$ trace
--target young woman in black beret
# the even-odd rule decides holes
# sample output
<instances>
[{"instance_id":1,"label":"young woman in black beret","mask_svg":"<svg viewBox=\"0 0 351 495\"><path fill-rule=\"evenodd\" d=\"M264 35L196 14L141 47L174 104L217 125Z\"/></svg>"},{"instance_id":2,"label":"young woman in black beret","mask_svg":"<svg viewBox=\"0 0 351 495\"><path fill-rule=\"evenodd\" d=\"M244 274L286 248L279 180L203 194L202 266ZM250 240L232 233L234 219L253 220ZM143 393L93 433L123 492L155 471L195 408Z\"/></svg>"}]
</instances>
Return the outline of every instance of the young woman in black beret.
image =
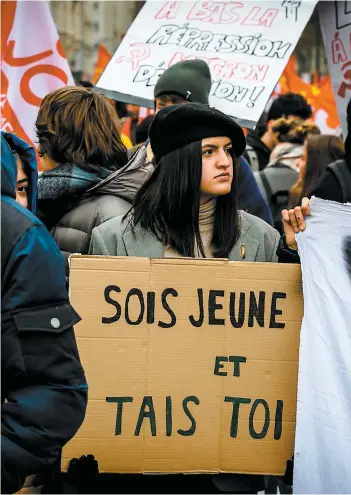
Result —
<instances>
[{"instance_id":1,"label":"young woman in black beret","mask_svg":"<svg viewBox=\"0 0 351 495\"><path fill-rule=\"evenodd\" d=\"M126 216L111 219L93 230L89 254L121 256L138 256L155 258L166 257L225 258L234 261L249 261L270 262L275 261L298 262L295 233L305 229L304 216L309 214L308 202L304 201L302 207L283 212L283 219L285 236L281 239L279 233L264 221L237 209L236 166L238 159L245 150L245 137L242 129L234 120L217 110L198 103L189 103L185 105L173 105L160 110L154 118L149 135L156 165L154 173L142 187L136 197L133 209Z\"/></svg>"}]
</instances>

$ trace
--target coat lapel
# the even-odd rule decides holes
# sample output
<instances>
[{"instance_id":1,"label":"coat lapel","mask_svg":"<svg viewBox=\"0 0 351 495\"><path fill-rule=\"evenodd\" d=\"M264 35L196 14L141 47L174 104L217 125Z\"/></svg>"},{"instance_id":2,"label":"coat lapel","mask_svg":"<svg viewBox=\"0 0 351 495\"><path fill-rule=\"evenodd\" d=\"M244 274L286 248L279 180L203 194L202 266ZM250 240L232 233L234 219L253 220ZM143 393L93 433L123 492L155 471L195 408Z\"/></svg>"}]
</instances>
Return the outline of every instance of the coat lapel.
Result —
<instances>
[{"instance_id":1,"label":"coat lapel","mask_svg":"<svg viewBox=\"0 0 351 495\"><path fill-rule=\"evenodd\" d=\"M251 262L256 261L257 252L259 247L259 241L249 236L248 233L251 225L249 223L245 218L245 216L241 215L241 232L239 238L227 257L231 261L247 261Z\"/></svg>"},{"instance_id":2,"label":"coat lapel","mask_svg":"<svg viewBox=\"0 0 351 495\"><path fill-rule=\"evenodd\" d=\"M137 226L134 232L128 229L124 232L122 236L125 247L126 253L129 256L143 257L150 258L164 258L164 247L162 243L150 232L143 230L141 227Z\"/></svg>"}]
</instances>

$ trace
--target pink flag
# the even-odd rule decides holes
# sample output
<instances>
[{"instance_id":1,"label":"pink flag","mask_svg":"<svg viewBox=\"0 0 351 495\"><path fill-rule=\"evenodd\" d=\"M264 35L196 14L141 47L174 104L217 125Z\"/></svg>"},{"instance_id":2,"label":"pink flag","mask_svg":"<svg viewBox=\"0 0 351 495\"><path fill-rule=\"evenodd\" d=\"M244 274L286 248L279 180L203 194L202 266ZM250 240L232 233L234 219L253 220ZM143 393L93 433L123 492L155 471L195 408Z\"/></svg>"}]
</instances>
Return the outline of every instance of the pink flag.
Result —
<instances>
[{"instance_id":1,"label":"pink flag","mask_svg":"<svg viewBox=\"0 0 351 495\"><path fill-rule=\"evenodd\" d=\"M73 78L58 35L47 1L43 0L35 1L1 1L1 129L7 131L14 132L27 142L35 143L35 123L40 103L44 96L54 90L69 84L74 84Z\"/></svg>"}]
</instances>

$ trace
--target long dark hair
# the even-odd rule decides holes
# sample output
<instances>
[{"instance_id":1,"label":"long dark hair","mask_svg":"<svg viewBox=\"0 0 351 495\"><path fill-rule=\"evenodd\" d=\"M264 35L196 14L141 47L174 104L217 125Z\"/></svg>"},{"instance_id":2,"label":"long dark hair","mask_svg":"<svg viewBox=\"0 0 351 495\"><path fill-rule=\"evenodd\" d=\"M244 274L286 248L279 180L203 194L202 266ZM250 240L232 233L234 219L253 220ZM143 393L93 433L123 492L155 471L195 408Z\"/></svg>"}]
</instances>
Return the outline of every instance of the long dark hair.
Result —
<instances>
[{"instance_id":1,"label":"long dark hair","mask_svg":"<svg viewBox=\"0 0 351 495\"><path fill-rule=\"evenodd\" d=\"M318 180L329 164L330 164L337 160L344 158L344 145L341 139L332 135L322 135L318 136L309 136L306 141L306 147L307 155L306 164L301 193L301 198L310 196L310 195Z\"/></svg>"},{"instance_id":2,"label":"long dark hair","mask_svg":"<svg viewBox=\"0 0 351 495\"><path fill-rule=\"evenodd\" d=\"M169 245L181 255L187 257L195 257L195 241L203 257L205 257L204 250L199 230L200 188L202 169L202 155L201 140L189 144L170 153L161 158L157 164L154 172L147 182L142 186L135 198L132 216L132 225L139 225L144 229L149 230L162 242ZM233 157L233 180L230 194L217 197L212 242L215 248L214 256L218 258L226 258L237 240L240 231L236 201L236 166L235 161Z\"/></svg>"}]
</instances>

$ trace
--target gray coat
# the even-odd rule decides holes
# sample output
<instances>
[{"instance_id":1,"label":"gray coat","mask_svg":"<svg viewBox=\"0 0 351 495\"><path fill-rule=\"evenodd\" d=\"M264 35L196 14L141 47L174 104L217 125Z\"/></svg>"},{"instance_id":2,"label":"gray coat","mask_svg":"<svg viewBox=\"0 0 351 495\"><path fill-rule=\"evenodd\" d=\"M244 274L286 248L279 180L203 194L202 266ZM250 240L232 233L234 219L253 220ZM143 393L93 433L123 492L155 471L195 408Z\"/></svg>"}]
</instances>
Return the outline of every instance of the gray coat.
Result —
<instances>
[{"instance_id":1,"label":"gray coat","mask_svg":"<svg viewBox=\"0 0 351 495\"><path fill-rule=\"evenodd\" d=\"M153 258L164 258L164 246L152 233L143 229L139 226L135 227L135 233L132 232L128 219L123 220L123 216L109 220L93 230L90 247L89 254L117 256L135 256ZM279 233L269 225L261 219L247 213L239 211L241 227L239 238L229 254L228 259L232 261L271 262L277 262L277 257L276 252L280 237ZM245 249L241 248L245 245ZM243 258L243 251L245 254Z\"/></svg>"}]
</instances>

